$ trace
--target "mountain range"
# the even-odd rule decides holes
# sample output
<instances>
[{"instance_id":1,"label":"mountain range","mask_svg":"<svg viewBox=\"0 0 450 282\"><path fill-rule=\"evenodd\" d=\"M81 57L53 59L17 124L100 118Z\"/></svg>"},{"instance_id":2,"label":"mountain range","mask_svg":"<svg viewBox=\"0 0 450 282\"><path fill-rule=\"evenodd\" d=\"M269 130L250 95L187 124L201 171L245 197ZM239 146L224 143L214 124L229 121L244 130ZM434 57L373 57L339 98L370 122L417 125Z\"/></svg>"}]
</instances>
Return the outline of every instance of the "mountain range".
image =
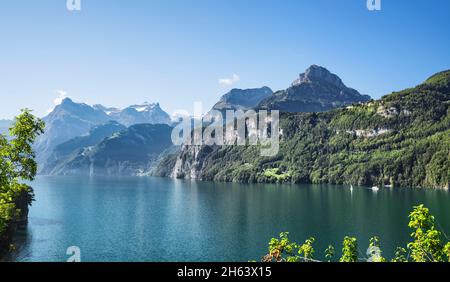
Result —
<instances>
[{"instance_id":1,"label":"mountain range","mask_svg":"<svg viewBox=\"0 0 450 282\"><path fill-rule=\"evenodd\" d=\"M53 111L43 118L46 125L44 134L37 139L35 145L35 149L37 153L37 159L39 164L45 162L56 145L63 143L75 137L87 134L91 128L97 125L105 123L112 119L103 111L92 107L86 104L73 102L70 98L66 98L60 103L62 104L56 106Z\"/></svg>"},{"instance_id":2,"label":"mountain range","mask_svg":"<svg viewBox=\"0 0 450 282\"><path fill-rule=\"evenodd\" d=\"M76 137L60 144L55 147L50 155L45 162L41 164L40 171L41 174L58 174L62 172L66 164L83 152L85 148L91 147L96 145L105 139L114 135L114 134L127 129L126 127L114 121L109 121L108 123L95 126L90 130L88 134Z\"/></svg>"},{"instance_id":3,"label":"mountain range","mask_svg":"<svg viewBox=\"0 0 450 282\"><path fill-rule=\"evenodd\" d=\"M112 121L116 122L124 127L142 123L153 124L157 124L161 123L166 124L170 123L170 116L160 108L159 104L153 104L133 105L122 110L115 108L107 108L101 105L90 106L84 103L77 103L69 98L65 98L61 103L55 107L53 111L43 118L46 125L45 132L36 140L35 147L37 154L37 159L39 166L39 173L47 172L54 166L55 158L60 154L59 149L53 154L56 147L74 138L87 135L92 134L91 130L97 126L106 124ZM96 138L91 136L86 138L91 140Z\"/></svg>"},{"instance_id":4,"label":"mountain range","mask_svg":"<svg viewBox=\"0 0 450 282\"><path fill-rule=\"evenodd\" d=\"M171 135L172 127L165 124L137 124L114 134L110 137L104 139L95 145L82 148L76 151L63 161L58 163L49 174L66 175L91 175L111 176L130 175L132 176L149 174L156 163L165 153L174 150L171 139ZM67 142L63 147L70 147ZM69 144L76 144L75 140ZM81 147L78 141L77 148Z\"/></svg>"},{"instance_id":5,"label":"mountain range","mask_svg":"<svg viewBox=\"0 0 450 282\"><path fill-rule=\"evenodd\" d=\"M347 87L338 76L332 73L324 67L312 65L299 75L299 78L294 81L287 89L274 92L268 87L264 87L251 89L234 89L222 96L220 100L211 109L221 112L224 118L226 110L278 110L282 112L320 112L342 107L356 103L363 103L371 100L371 96L360 94L357 90ZM204 116L208 119L214 118L211 111Z\"/></svg>"},{"instance_id":6,"label":"mountain range","mask_svg":"<svg viewBox=\"0 0 450 282\"><path fill-rule=\"evenodd\" d=\"M129 163L126 159L127 152L123 151L119 159L107 157L114 156L115 152L109 150L116 147L106 146L113 143L109 138L120 136L119 140L129 140L122 145L129 144L150 143L156 137L140 131L151 129L147 127L134 127L140 124L172 124L170 116L160 108L159 103L145 103L141 105L132 105L123 109L108 107L99 104L92 106L82 103L77 103L67 97L49 114L43 118L46 124L46 129L44 134L38 138L35 146L37 153L40 174L101 174L118 173L135 175L148 173L149 164L154 164L156 156L164 152L158 150L153 151L147 163L141 158L138 162L136 156L132 156L132 149L127 147L129 152ZM212 109L223 113L227 110L242 110L266 108L299 112L320 111L356 102L366 102L370 97L361 95L355 90L346 87L339 78L324 68L316 66L310 66L293 85L286 90L274 92L268 87L248 89L233 89L221 97ZM158 129L152 134L170 134L167 130ZM164 142L163 151L170 147ZM101 162L100 159L109 161ZM133 140L135 138L142 140Z\"/></svg>"},{"instance_id":7,"label":"mountain range","mask_svg":"<svg viewBox=\"0 0 450 282\"><path fill-rule=\"evenodd\" d=\"M38 156L44 156L39 164L40 173L58 175L150 175L220 181L358 184L363 185L389 185L444 188L449 186L450 133L449 94L450 71L438 73L416 87L387 95L379 100L374 100L345 85L340 78L322 67L313 65L304 72L285 90L273 92L269 87L250 89L234 89L224 95L212 109L219 111L245 109L280 109L282 134L279 154L272 158L259 156L260 148L256 146L173 146L170 139L172 128L169 124L170 118L156 103L130 106L122 110L99 105L91 106L66 99L54 111L44 118L47 124L46 132L37 144Z\"/></svg>"},{"instance_id":8,"label":"mountain range","mask_svg":"<svg viewBox=\"0 0 450 282\"><path fill-rule=\"evenodd\" d=\"M301 101L305 96L301 93L311 94L310 89L345 88L338 78L313 66L314 75L308 71L297 80L290 89L297 94L291 96L289 91L281 91L273 96L285 96L283 99L268 98L262 102L269 108L288 109L281 114L280 126L282 130L279 153L273 157L261 157L259 146L195 146L185 145L180 152L166 157L155 171L157 175L170 177L217 181L254 182L351 184L368 186L381 185L408 187L449 188L450 178L450 71L442 72L434 75L418 86L384 96L379 100L361 102L325 112L291 113L292 107L284 102L290 99ZM346 104L361 98L356 92L349 90L340 94ZM320 103L313 102L313 108L321 109L338 104L323 101L335 97L336 91L329 98L321 99ZM305 105L303 102L292 105Z\"/></svg>"},{"instance_id":9,"label":"mountain range","mask_svg":"<svg viewBox=\"0 0 450 282\"><path fill-rule=\"evenodd\" d=\"M149 124L171 124L171 119L169 115L164 111L160 107L159 103L153 103L151 104L147 102L141 105L133 105L121 110L117 108L108 108L101 105L94 105L93 108L101 110L107 114L111 119L116 121L126 126L130 126L136 124L148 123Z\"/></svg>"}]
</instances>

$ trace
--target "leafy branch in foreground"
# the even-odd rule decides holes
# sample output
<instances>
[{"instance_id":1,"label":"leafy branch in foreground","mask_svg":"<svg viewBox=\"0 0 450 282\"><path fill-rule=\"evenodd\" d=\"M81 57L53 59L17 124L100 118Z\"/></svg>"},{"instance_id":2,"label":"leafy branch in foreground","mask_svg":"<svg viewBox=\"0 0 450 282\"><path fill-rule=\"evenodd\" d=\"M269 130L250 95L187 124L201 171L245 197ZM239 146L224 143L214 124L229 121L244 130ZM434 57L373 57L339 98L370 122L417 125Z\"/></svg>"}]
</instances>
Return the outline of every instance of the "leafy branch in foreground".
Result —
<instances>
[{"instance_id":1,"label":"leafy branch in foreground","mask_svg":"<svg viewBox=\"0 0 450 282\"><path fill-rule=\"evenodd\" d=\"M329 261L327 262L331 262L331 261L333 258L335 254L335 250L333 246L331 245L329 245L325 251L325 258Z\"/></svg>"},{"instance_id":2,"label":"leafy branch in foreground","mask_svg":"<svg viewBox=\"0 0 450 282\"><path fill-rule=\"evenodd\" d=\"M44 130L44 122L32 115L30 110L25 109L16 118L13 126L9 131L11 137L10 141L4 136L0 134L0 247L6 242L5 234L11 221L17 220L21 216L22 209L27 208L34 199L33 189L27 185L19 182L22 181L33 181L36 175L37 167L35 159L35 154L33 150L32 145L35 140Z\"/></svg>"},{"instance_id":3,"label":"leafy branch in foreground","mask_svg":"<svg viewBox=\"0 0 450 282\"><path fill-rule=\"evenodd\" d=\"M414 231L410 234L413 241L407 244L407 248L397 247L394 257L389 261L394 262L450 262L450 242L444 245L442 238L442 232L435 228L435 219L424 205L414 206L413 211L409 214L410 221L408 225ZM272 238L269 244L269 253L261 259L264 262L319 262L313 258L315 251L313 245L315 239L311 237L302 245L290 241L288 232L282 232L279 238ZM338 262L355 262L359 261L376 262L385 262L388 260L382 256L382 251L380 245L380 241L378 237L372 237L369 242L369 247L366 253L367 257L363 258L358 258L358 240L354 237L346 236L343 241L342 254ZM332 261L335 255L335 248L330 244L325 251L325 257L328 262Z\"/></svg>"},{"instance_id":4,"label":"leafy branch in foreground","mask_svg":"<svg viewBox=\"0 0 450 282\"><path fill-rule=\"evenodd\" d=\"M435 229L435 225L434 216L431 215L428 208L426 208L422 205L415 207L414 211L409 215L410 221L408 226L415 231L410 235L415 240L408 244L408 249L411 250L411 256L415 262L443 261L444 253L444 247L441 240L441 232Z\"/></svg>"},{"instance_id":5,"label":"leafy branch in foreground","mask_svg":"<svg viewBox=\"0 0 450 282\"><path fill-rule=\"evenodd\" d=\"M342 262L356 262L357 260L357 246L358 248L357 239L354 237L350 237L346 236L344 239L343 243L342 256L339 261Z\"/></svg>"}]
</instances>

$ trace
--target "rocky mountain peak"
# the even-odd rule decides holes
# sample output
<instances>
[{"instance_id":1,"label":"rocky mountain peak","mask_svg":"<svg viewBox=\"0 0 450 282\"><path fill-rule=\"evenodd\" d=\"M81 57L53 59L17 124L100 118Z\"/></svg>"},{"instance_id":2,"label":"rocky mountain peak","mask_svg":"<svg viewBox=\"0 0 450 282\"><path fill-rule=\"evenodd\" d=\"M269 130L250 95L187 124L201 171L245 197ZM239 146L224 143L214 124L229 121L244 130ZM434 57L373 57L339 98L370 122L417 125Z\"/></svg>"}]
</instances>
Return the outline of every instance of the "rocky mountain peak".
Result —
<instances>
[{"instance_id":1,"label":"rocky mountain peak","mask_svg":"<svg viewBox=\"0 0 450 282\"><path fill-rule=\"evenodd\" d=\"M317 65L313 65L305 70L305 72L300 74L298 79L295 80L292 84L292 86L297 86L304 83L312 83L316 82L321 83L325 82L341 88L345 87L341 79L336 75L332 73L327 69L323 67Z\"/></svg>"},{"instance_id":2,"label":"rocky mountain peak","mask_svg":"<svg viewBox=\"0 0 450 282\"><path fill-rule=\"evenodd\" d=\"M220 100L213 108L217 110L230 109L240 109L251 108L257 105L260 101L269 96L274 92L268 87L265 86L260 88L246 89L233 89L229 92L222 96Z\"/></svg>"},{"instance_id":3,"label":"rocky mountain peak","mask_svg":"<svg viewBox=\"0 0 450 282\"><path fill-rule=\"evenodd\" d=\"M317 65L311 65L304 73L300 74L298 79L294 81L289 89L278 91L259 103L258 108L263 109L274 109L286 112L317 112L326 111L355 103L365 102L371 100L370 96L361 94L355 89L347 87L338 76L332 73L325 68Z\"/></svg>"},{"instance_id":4,"label":"rocky mountain peak","mask_svg":"<svg viewBox=\"0 0 450 282\"><path fill-rule=\"evenodd\" d=\"M61 102L60 105L63 106L69 106L75 104L75 103L72 99L67 97L68 98L64 98Z\"/></svg>"},{"instance_id":5,"label":"rocky mountain peak","mask_svg":"<svg viewBox=\"0 0 450 282\"><path fill-rule=\"evenodd\" d=\"M139 105L133 105L128 108L131 108L136 110L139 112L149 111L156 110L161 110L159 103L154 103L144 102L143 104Z\"/></svg>"}]
</instances>

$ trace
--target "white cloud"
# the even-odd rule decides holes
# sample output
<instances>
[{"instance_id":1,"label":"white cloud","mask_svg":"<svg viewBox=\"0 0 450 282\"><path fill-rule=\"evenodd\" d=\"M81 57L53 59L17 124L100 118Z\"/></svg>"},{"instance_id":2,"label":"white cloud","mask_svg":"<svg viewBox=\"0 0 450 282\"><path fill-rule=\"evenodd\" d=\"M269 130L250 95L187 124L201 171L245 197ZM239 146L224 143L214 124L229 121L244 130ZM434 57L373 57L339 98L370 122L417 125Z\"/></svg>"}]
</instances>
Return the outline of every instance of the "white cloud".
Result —
<instances>
[{"instance_id":1,"label":"white cloud","mask_svg":"<svg viewBox=\"0 0 450 282\"><path fill-rule=\"evenodd\" d=\"M184 110L176 110L172 113L171 117L172 121L180 121L180 119L187 119L191 117L191 115L188 111Z\"/></svg>"},{"instance_id":2,"label":"white cloud","mask_svg":"<svg viewBox=\"0 0 450 282\"><path fill-rule=\"evenodd\" d=\"M53 111L56 106L60 105L65 98L69 98L66 91L62 90L57 90L56 92L57 96L53 101L54 107L47 110L46 114L48 115L49 114Z\"/></svg>"},{"instance_id":3,"label":"white cloud","mask_svg":"<svg viewBox=\"0 0 450 282\"><path fill-rule=\"evenodd\" d=\"M240 79L239 75L235 74L233 74L232 77L228 78L223 78L218 81L220 85L225 86L230 86L240 81Z\"/></svg>"},{"instance_id":4,"label":"white cloud","mask_svg":"<svg viewBox=\"0 0 450 282\"><path fill-rule=\"evenodd\" d=\"M59 90L55 92L58 94L58 95L56 99L55 98L53 102L55 106L60 105L64 99L68 97L67 94L67 92L63 90Z\"/></svg>"}]
</instances>

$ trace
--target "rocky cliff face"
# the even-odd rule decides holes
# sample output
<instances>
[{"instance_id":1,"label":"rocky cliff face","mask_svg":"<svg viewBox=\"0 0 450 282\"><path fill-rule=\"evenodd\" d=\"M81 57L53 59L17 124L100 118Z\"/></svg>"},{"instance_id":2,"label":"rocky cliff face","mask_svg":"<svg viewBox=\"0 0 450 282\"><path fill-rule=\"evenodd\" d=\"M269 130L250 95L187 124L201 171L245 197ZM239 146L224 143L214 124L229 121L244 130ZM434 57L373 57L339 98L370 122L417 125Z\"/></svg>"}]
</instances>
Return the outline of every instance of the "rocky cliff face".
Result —
<instances>
[{"instance_id":1,"label":"rocky cliff face","mask_svg":"<svg viewBox=\"0 0 450 282\"><path fill-rule=\"evenodd\" d=\"M164 176L168 176L174 178L179 178L192 179L203 180L203 172L207 165L206 159L208 155L219 148L218 146L183 146L173 165L173 168L170 167L159 175Z\"/></svg>"}]
</instances>

